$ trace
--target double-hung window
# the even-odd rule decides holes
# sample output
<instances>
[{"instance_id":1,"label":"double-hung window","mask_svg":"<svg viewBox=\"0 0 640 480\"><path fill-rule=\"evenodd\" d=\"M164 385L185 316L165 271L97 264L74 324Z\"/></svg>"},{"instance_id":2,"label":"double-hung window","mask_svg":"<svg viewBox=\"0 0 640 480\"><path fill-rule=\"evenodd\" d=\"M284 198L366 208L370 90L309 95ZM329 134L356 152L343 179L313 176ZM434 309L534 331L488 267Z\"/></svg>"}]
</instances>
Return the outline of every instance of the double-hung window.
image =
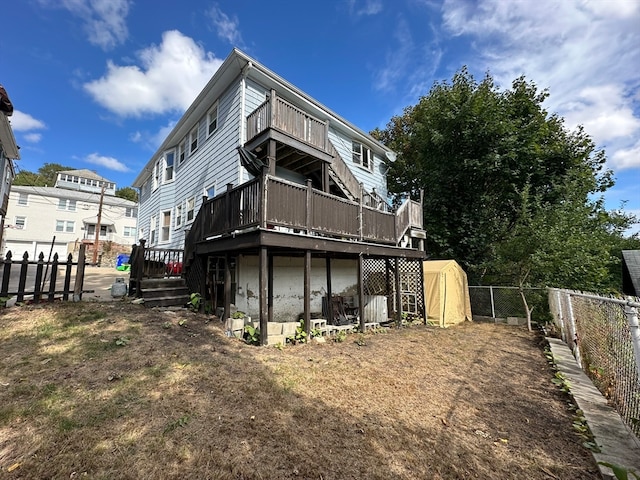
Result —
<instances>
[{"instance_id":1,"label":"double-hung window","mask_svg":"<svg viewBox=\"0 0 640 480\"><path fill-rule=\"evenodd\" d=\"M198 146L198 126L196 123L196 125L193 129L190 134L190 148L189 153L191 154L195 152L197 150Z\"/></svg>"},{"instance_id":2,"label":"double-hung window","mask_svg":"<svg viewBox=\"0 0 640 480\"><path fill-rule=\"evenodd\" d=\"M209 199L213 198L215 195L215 185L213 185L206 189L206 197Z\"/></svg>"},{"instance_id":3,"label":"double-hung window","mask_svg":"<svg viewBox=\"0 0 640 480\"><path fill-rule=\"evenodd\" d=\"M353 141L352 144L352 158L353 162L369 170L373 170L373 154L370 149L369 149L359 142Z\"/></svg>"},{"instance_id":4,"label":"double-hung window","mask_svg":"<svg viewBox=\"0 0 640 480\"><path fill-rule=\"evenodd\" d=\"M181 203L175 206L175 227L178 228L182 226L183 218L183 204Z\"/></svg>"},{"instance_id":5,"label":"double-hung window","mask_svg":"<svg viewBox=\"0 0 640 480\"><path fill-rule=\"evenodd\" d=\"M59 201L58 206L58 210L76 211L76 200L64 199L62 197Z\"/></svg>"},{"instance_id":6,"label":"double-hung window","mask_svg":"<svg viewBox=\"0 0 640 480\"><path fill-rule=\"evenodd\" d=\"M208 113L207 120L207 134L208 136L214 133L217 128L218 122L218 104L217 102Z\"/></svg>"},{"instance_id":7,"label":"double-hung window","mask_svg":"<svg viewBox=\"0 0 640 480\"><path fill-rule=\"evenodd\" d=\"M136 227L133 227L125 226L123 230L123 236L126 237L135 237L136 233Z\"/></svg>"},{"instance_id":8,"label":"double-hung window","mask_svg":"<svg viewBox=\"0 0 640 480\"><path fill-rule=\"evenodd\" d=\"M18 229L26 229L26 216L16 216L15 219L14 223L14 227Z\"/></svg>"},{"instance_id":9,"label":"double-hung window","mask_svg":"<svg viewBox=\"0 0 640 480\"><path fill-rule=\"evenodd\" d=\"M56 232L74 233L75 229L75 221L56 220L56 226L55 228Z\"/></svg>"},{"instance_id":10,"label":"double-hung window","mask_svg":"<svg viewBox=\"0 0 640 480\"><path fill-rule=\"evenodd\" d=\"M125 217L132 218L136 218L137 216L137 208L133 207L126 207L125 210Z\"/></svg>"},{"instance_id":11,"label":"double-hung window","mask_svg":"<svg viewBox=\"0 0 640 480\"><path fill-rule=\"evenodd\" d=\"M164 182L168 182L173 180L174 170L174 164L175 152L171 151L165 154L165 162L164 171L165 171L164 178Z\"/></svg>"},{"instance_id":12,"label":"double-hung window","mask_svg":"<svg viewBox=\"0 0 640 480\"><path fill-rule=\"evenodd\" d=\"M186 222L189 222L193 220L195 215L195 199L196 198L192 197L186 200Z\"/></svg>"},{"instance_id":13,"label":"double-hung window","mask_svg":"<svg viewBox=\"0 0 640 480\"><path fill-rule=\"evenodd\" d=\"M18 202L17 200L17 205L22 206L27 206L28 204L28 194L26 193L19 193Z\"/></svg>"},{"instance_id":14,"label":"double-hung window","mask_svg":"<svg viewBox=\"0 0 640 480\"><path fill-rule=\"evenodd\" d=\"M171 218L171 210L167 210L162 212L162 223L160 241L163 242L168 242L170 238Z\"/></svg>"},{"instance_id":15,"label":"double-hung window","mask_svg":"<svg viewBox=\"0 0 640 480\"><path fill-rule=\"evenodd\" d=\"M156 241L157 218L157 217L158 216L155 215L151 216L150 225L150 245L154 245Z\"/></svg>"},{"instance_id":16,"label":"double-hung window","mask_svg":"<svg viewBox=\"0 0 640 480\"><path fill-rule=\"evenodd\" d=\"M186 139L183 139L178 148L178 162L180 166L184 161L186 157Z\"/></svg>"},{"instance_id":17,"label":"double-hung window","mask_svg":"<svg viewBox=\"0 0 640 480\"><path fill-rule=\"evenodd\" d=\"M155 162L153 176L153 190L155 191L158 187L160 184L161 179L162 163L162 159L160 159Z\"/></svg>"}]
</instances>

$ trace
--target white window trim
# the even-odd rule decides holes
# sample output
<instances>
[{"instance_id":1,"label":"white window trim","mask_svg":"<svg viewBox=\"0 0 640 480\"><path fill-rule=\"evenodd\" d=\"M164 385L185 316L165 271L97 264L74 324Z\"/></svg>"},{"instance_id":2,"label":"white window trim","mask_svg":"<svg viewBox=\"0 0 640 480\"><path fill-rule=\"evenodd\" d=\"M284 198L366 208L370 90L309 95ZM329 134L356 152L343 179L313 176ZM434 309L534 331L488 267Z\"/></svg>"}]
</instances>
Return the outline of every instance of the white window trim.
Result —
<instances>
[{"instance_id":1,"label":"white window trim","mask_svg":"<svg viewBox=\"0 0 640 480\"><path fill-rule=\"evenodd\" d=\"M204 189L203 196L207 197L207 199L209 199L214 198L217 192L217 182L215 182L208 187ZM214 194L213 196L209 196L208 190L213 188L214 192Z\"/></svg>"},{"instance_id":2,"label":"white window trim","mask_svg":"<svg viewBox=\"0 0 640 480\"><path fill-rule=\"evenodd\" d=\"M149 245L153 245L157 244L158 239L157 232L157 215L152 215L150 220L149 239Z\"/></svg>"},{"instance_id":3,"label":"white window trim","mask_svg":"<svg viewBox=\"0 0 640 480\"><path fill-rule=\"evenodd\" d=\"M72 220L56 220L55 223L54 227L54 231L58 233L65 233L72 234L76 232L75 225L76 222ZM58 230L58 223L62 223L62 230ZM73 229L69 230L68 229L69 225L71 225Z\"/></svg>"},{"instance_id":4,"label":"white window trim","mask_svg":"<svg viewBox=\"0 0 640 480\"><path fill-rule=\"evenodd\" d=\"M27 217L25 216L15 216L14 219L14 228L24 230L26 230L27 226ZM23 219L23 225L20 227L18 227L18 223L17 222L18 218Z\"/></svg>"},{"instance_id":5,"label":"white window trim","mask_svg":"<svg viewBox=\"0 0 640 480\"><path fill-rule=\"evenodd\" d=\"M178 147L178 165L182 165L186 159L186 148L187 140L185 137L180 143Z\"/></svg>"},{"instance_id":6,"label":"white window trim","mask_svg":"<svg viewBox=\"0 0 640 480\"><path fill-rule=\"evenodd\" d=\"M17 206L24 207L29 206L29 194L27 193L18 193L18 198L16 202ZM24 197L25 201L24 203L20 203L21 199L23 199Z\"/></svg>"},{"instance_id":7,"label":"white window trim","mask_svg":"<svg viewBox=\"0 0 640 480\"><path fill-rule=\"evenodd\" d=\"M175 177L175 173L176 159L175 150L170 150L165 153L163 159L163 172L162 183L169 183L173 182ZM173 161L171 167L170 167L167 160L167 155L173 155ZM171 169L171 178L169 179L167 178L167 174L169 167Z\"/></svg>"},{"instance_id":8,"label":"white window trim","mask_svg":"<svg viewBox=\"0 0 640 480\"><path fill-rule=\"evenodd\" d=\"M172 209L168 210L164 210L161 212L160 219L161 220L160 231L159 243L169 243L171 240L172 213ZM165 226L165 218L168 213L168 222ZM166 231L166 239L164 237Z\"/></svg>"},{"instance_id":9,"label":"white window trim","mask_svg":"<svg viewBox=\"0 0 640 480\"><path fill-rule=\"evenodd\" d=\"M135 237L136 235L136 227L126 226L124 226L123 229L123 237L128 238Z\"/></svg>"},{"instance_id":10,"label":"white window trim","mask_svg":"<svg viewBox=\"0 0 640 480\"><path fill-rule=\"evenodd\" d=\"M186 225L192 223L194 220L196 215L195 212L195 197L191 197L186 200L185 211L185 217L184 224ZM189 210L189 201L193 202L193 209ZM192 215L193 218L189 219L188 216L190 211L193 212Z\"/></svg>"},{"instance_id":11,"label":"white window trim","mask_svg":"<svg viewBox=\"0 0 640 480\"><path fill-rule=\"evenodd\" d=\"M198 150L199 143L198 132L198 124L196 124L196 125L191 131L189 135L189 153L190 155L194 153ZM195 141L194 143L194 139L195 137ZM195 142L195 147L194 145Z\"/></svg>"},{"instance_id":12,"label":"white window trim","mask_svg":"<svg viewBox=\"0 0 640 480\"><path fill-rule=\"evenodd\" d=\"M218 108L219 103L217 100L209 111L207 115L207 138L215 133L218 129L218 121L219 117ZM211 118L212 114L215 110L215 128L212 130L210 130L211 123Z\"/></svg>"},{"instance_id":13,"label":"white window trim","mask_svg":"<svg viewBox=\"0 0 640 480\"><path fill-rule=\"evenodd\" d=\"M368 171L373 172L374 160L374 156L372 150L362 143L354 140L352 143L352 157L353 163L364 169ZM356 144L359 145L359 152L356 150L354 148ZM365 166L364 158L366 154L367 161ZM357 156L360 160L355 160Z\"/></svg>"},{"instance_id":14,"label":"white window trim","mask_svg":"<svg viewBox=\"0 0 640 480\"><path fill-rule=\"evenodd\" d=\"M182 227L184 216L184 209L183 204L181 201L175 208L175 228L178 229ZM180 215L178 215L178 211L180 211Z\"/></svg>"}]
</instances>

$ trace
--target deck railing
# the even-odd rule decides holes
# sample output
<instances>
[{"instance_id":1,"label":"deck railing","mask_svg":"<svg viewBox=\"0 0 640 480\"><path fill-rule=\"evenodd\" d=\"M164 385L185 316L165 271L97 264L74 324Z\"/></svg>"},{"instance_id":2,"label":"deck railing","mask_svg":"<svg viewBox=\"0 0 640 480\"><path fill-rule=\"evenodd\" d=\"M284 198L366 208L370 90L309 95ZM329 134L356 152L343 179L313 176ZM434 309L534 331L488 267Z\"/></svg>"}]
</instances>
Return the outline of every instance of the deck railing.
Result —
<instances>
[{"instance_id":1,"label":"deck railing","mask_svg":"<svg viewBox=\"0 0 640 480\"><path fill-rule=\"evenodd\" d=\"M316 118L299 108L279 97L272 91L270 98L263 103L247 117L247 139L250 140L268 128L275 128L295 138L326 152L328 147L328 126L326 122Z\"/></svg>"},{"instance_id":2,"label":"deck railing","mask_svg":"<svg viewBox=\"0 0 640 480\"><path fill-rule=\"evenodd\" d=\"M269 229L279 228L282 232L295 233L317 234L329 237L352 239L384 244L396 244L404 232L398 232L398 226L402 227L406 221L398 221L395 213L382 211L314 189L310 183L302 185L281 178L264 175L236 187L229 186L226 192L204 202L196 218L186 241L188 246L207 239L254 227ZM413 202L414 206L405 208L410 222L418 202ZM418 226L417 217L412 221L414 226Z\"/></svg>"},{"instance_id":3,"label":"deck railing","mask_svg":"<svg viewBox=\"0 0 640 480\"><path fill-rule=\"evenodd\" d=\"M408 199L398 208L396 216L396 228L397 234L396 241L399 241L411 227L422 229L423 221L423 212L422 203Z\"/></svg>"}]
</instances>

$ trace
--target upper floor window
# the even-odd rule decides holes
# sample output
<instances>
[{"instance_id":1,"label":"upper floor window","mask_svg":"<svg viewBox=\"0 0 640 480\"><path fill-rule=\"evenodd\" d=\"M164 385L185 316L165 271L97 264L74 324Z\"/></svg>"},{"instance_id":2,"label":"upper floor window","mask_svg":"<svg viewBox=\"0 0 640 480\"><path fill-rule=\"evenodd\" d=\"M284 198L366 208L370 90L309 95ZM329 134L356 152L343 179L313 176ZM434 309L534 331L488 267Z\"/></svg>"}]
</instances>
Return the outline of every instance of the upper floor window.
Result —
<instances>
[{"instance_id":1,"label":"upper floor window","mask_svg":"<svg viewBox=\"0 0 640 480\"><path fill-rule=\"evenodd\" d=\"M126 237L135 237L136 233L136 229L135 227L131 227L125 226L123 230L123 236Z\"/></svg>"},{"instance_id":2,"label":"upper floor window","mask_svg":"<svg viewBox=\"0 0 640 480\"><path fill-rule=\"evenodd\" d=\"M26 227L26 217L24 216L16 216L15 219L14 223L14 227L18 229L25 229Z\"/></svg>"},{"instance_id":3,"label":"upper floor window","mask_svg":"<svg viewBox=\"0 0 640 480\"><path fill-rule=\"evenodd\" d=\"M184 162L186 154L186 139L183 139L178 148L178 163L181 164Z\"/></svg>"},{"instance_id":4,"label":"upper floor window","mask_svg":"<svg viewBox=\"0 0 640 480\"><path fill-rule=\"evenodd\" d=\"M198 146L198 125L196 125L190 134L190 147L189 154L193 153L197 150Z\"/></svg>"},{"instance_id":5,"label":"upper floor window","mask_svg":"<svg viewBox=\"0 0 640 480\"><path fill-rule=\"evenodd\" d=\"M125 212L125 217L132 218L136 218L137 216L137 208L131 207L126 207Z\"/></svg>"},{"instance_id":6,"label":"upper floor window","mask_svg":"<svg viewBox=\"0 0 640 480\"><path fill-rule=\"evenodd\" d=\"M60 232L73 233L75 230L75 222L71 221L57 220L56 223L56 229L55 227L56 232Z\"/></svg>"},{"instance_id":7,"label":"upper floor window","mask_svg":"<svg viewBox=\"0 0 640 480\"><path fill-rule=\"evenodd\" d=\"M23 206L27 206L28 204L28 194L24 193L19 193L18 202L17 200L17 205Z\"/></svg>"},{"instance_id":8,"label":"upper floor window","mask_svg":"<svg viewBox=\"0 0 640 480\"><path fill-rule=\"evenodd\" d=\"M160 159L155 162L153 176L153 190L157 189L160 184L161 178L162 164L162 160Z\"/></svg>"},{"instance_id":9,"label":"upper floor window","mask_svg":"<svg viewBox=\"0 0 640 480\"><path fill-rule=\"evenodd\" d=\"M178 228L182 226L183 216L183 204L181 203L175 206L175 224L176 228Z\"/></svg>"},{"instance_id":10,"label":"upper floor window","mask_svg":"<svg viewBox=\"0 0 640 480\"><path fill-rule=\"evenodd\" d=\"M60 198L62 199L59 199L58 209L61 210L76 211L76 200L64 199Z\"/></svg>"},{"instance_id":11,"label":"upper floor window","mask_svg":"<svg viewBox=\"0 0 640 480\"><path fill-rule=\"evenodd\" d=\"M211 135L217 129L218 119L218 103L216 102L212 109L208 112L207 135Z\"/></svg>"},{"instance_id":12,"label":"upper floor window","mask_svg":"<svg viewBox=\"0 0 640 480\"><path fill-rule=\"evenodd\" d=\"M209 200L215 196L215 185L213 185L206 189L206 195Z\"/></svg>"},{"instance_id":13,"label":"upper floor window","mask_svg":"<svg viewBox=\"0 0 640 480\"><path fill-rule=\"evenodd\" d=\"M174 159L175 155L174 151L170 151L165 154L165 164L164 169L165 173L164 178L164 182L173 180L174 168Z\"/></svg>"},{"instance_id":14,"label":"upper floor window","mask_svg":"<svg viewBox=\"0 0 640 480\"><path fill-rule=\"evenodd\" d=\"M352 156L353 162L369 170L373 170L373 154L370 149L369 149L359 142L353 141L352 144Z\"/></svg>"},{"instance_id":15,"label":"upper floor window","mask_svg":"<svg viewBox=\"0 0 640 480\"><path fill-rule=\"evenodd\" d=\"M186 200L186 222L189 222L193 220L195 215L195 199L196 198L192 197Z\"/></svg>"}]
</instances>

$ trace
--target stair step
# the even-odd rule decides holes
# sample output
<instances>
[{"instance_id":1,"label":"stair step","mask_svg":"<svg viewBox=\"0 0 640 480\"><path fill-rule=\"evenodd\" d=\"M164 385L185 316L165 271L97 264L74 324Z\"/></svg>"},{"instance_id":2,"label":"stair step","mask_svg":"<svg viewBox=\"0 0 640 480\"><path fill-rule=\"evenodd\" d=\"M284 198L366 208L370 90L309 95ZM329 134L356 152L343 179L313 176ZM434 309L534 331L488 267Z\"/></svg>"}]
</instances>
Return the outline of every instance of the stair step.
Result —
<instances>
[{"instance_id":1,"label":"stair step","mask_svg":"<svg viewBox=\"0 0 640 480\"><path fill-rule=\"evenodd\" d=\"M188 296L181 295L168 296L148 298L144 298L144 303L145 307L168 306L185 306L189 300Z\"/></svg>"}]
</instances>

